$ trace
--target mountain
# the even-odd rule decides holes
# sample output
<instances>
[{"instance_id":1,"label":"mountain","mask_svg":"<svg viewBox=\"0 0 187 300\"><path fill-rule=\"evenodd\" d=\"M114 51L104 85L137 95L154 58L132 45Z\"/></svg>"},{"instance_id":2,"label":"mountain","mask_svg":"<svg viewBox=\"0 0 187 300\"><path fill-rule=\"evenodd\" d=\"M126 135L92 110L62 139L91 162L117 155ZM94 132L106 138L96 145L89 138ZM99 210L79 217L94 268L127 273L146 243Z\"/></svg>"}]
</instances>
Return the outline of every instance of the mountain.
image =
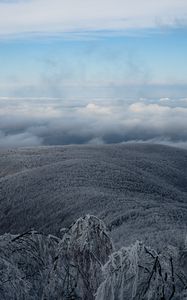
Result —
<instances>
[{"instance_id":1,"label":"mountain","mask_svg":"<svg viewBox=\"0 0 187 300\"><path fill-rule=\"evenodd\" d=\"M53 234L60 236L60 229L69 226L75 219L88 213L97 216L105 222L116 245L119 246L132 244L138 239L157 248L162 247L164 243L179 244L185 238L187 222L187 150L160 145L132 143L134 144L94 146L90 145L24 148L4 150L0 150L0 234L7 232L14 234L24 232L32 228L40 232Z\"/></svg>"}]
</instances>

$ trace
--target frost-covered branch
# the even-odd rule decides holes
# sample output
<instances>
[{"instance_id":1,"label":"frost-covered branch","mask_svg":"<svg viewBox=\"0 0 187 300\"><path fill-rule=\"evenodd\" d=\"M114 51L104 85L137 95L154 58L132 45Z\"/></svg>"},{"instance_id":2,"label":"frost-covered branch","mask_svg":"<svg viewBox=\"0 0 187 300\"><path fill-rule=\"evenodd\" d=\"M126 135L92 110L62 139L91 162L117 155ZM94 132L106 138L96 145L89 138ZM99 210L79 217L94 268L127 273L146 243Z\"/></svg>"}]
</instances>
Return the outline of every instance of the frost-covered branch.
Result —
<instances>
[{"instance_id":1,"label":"frost-covered branch","mask_svg":"<svg viewBox=\"0 0 187 300\"><path fill-rule=\"evenodd\" d=\"M87 215L86 217L80 218L67 229L63 231L63 236L61 239L52 235L47 236L32 230L17 235L5 234L0 237L0 299L7 300L79 300L164 300L187 300L187 280L186 276L187 272L187 253L186 248L182 249L178 249L172 246L167 246L164 251L160 253L138 241L129 247L123 247L119 250L115 251L113 244L103 222L94 216Z\"/></svg>"}]
</instances>

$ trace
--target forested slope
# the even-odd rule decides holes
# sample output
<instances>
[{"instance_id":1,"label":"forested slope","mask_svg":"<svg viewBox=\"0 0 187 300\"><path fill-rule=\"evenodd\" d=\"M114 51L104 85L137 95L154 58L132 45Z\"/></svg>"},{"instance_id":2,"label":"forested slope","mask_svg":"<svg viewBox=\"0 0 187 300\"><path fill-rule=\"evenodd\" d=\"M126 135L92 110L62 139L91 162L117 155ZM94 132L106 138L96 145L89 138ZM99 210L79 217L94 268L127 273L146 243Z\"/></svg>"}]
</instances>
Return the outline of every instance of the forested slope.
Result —
<instances>
[{"instance_id":1,"label":"forested slope","mask_svg":"<svg viewBox=\"0 0 187 300\"><path fill-rule=\"evenodd\" d=\"M47 233L60 234L60 228L68 226L77 218L87 213L93 214L104 220L117 246L126 245L140 239L154 246L167 242L178 243L179 236L183 239L187 222L187 151L167 146L144 144L128 144L124 145L80 146L25 148L6 150L0 150L0 234L7 232L17 233L26 231L31 228Z\"/></svg>"}]
</instances>

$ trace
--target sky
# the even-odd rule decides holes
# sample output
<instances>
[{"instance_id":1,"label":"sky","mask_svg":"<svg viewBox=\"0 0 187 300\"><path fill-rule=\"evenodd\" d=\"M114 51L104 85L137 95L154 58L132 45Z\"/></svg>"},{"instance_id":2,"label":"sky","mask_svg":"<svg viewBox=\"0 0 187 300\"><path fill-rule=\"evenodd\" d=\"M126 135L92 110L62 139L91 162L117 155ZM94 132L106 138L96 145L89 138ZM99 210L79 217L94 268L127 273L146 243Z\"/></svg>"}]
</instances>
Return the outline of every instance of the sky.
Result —
<instances>
[{"instance_id":1,"label":"sky","mask_svg":"<svg viewBox=\"0 0 187 300\"><path fill-rule=\"evenodd\" d=\"M0 0L0 147L38 146L42 145L102 143L119 143L135 141L140 142L156 142L186 147L187 143L187 69L186 64L187 42L187 0L181 0L99 0Z\"/></svg>"}]
</instances>

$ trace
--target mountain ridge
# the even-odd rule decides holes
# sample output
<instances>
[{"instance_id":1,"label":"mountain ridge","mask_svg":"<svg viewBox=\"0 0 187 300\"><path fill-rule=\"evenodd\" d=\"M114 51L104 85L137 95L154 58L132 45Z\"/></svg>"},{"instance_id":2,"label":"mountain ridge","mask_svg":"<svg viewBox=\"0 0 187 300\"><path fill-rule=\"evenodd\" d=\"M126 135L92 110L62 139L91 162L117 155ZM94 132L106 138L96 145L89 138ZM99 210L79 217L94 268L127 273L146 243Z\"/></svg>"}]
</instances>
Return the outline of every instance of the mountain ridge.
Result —
<instances>
[{"instance_id":1,"label":"mountain ridge","mask_svg":"<svg viewBox=\"0 0 187 300\"><path fill-rule=\"evenodd\" d=\"M182 236L185 231L187 223L187 150L167 146L135 143L131 144L95 146L91 145L81 146L57 146L13 149L9 150L0 150L0 209L1 213L0 224L0 233L10 232L12 233L23 232L31 228L48 233L60 234L60 228L68 226L77 218L88 213L96 215L105 221L112 234L114 241L119 245L134 242L138 237L149 242L156 243L160 233L161 239L171 239L171 230L177 236L180 229ZM153 242L156 230L158 236Z\"/></svg>"}]
</instances>

